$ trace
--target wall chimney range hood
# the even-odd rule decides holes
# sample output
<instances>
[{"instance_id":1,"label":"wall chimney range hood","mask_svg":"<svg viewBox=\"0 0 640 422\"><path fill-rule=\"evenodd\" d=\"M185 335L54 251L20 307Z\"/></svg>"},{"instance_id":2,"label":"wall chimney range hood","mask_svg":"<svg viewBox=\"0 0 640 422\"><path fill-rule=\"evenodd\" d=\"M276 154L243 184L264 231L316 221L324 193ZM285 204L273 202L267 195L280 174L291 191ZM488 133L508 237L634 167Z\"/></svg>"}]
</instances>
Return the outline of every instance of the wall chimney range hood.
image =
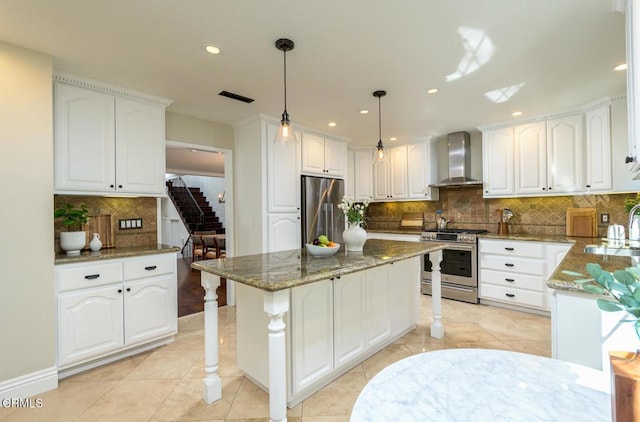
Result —
<instances>
[{"instance_id":1,"label":"wall chimney range hood","mask_svg":"<svg viewBox=\"0 0 640 422\"><path fill-rule=\"evenodd\" d=\"M430 187L469 187L482 185L482 181L470 177L470 134L467 132L455 132L447 135L448 153L448 171L449 177L435 184L430 185Z\"/></svg>"}]
</instances>

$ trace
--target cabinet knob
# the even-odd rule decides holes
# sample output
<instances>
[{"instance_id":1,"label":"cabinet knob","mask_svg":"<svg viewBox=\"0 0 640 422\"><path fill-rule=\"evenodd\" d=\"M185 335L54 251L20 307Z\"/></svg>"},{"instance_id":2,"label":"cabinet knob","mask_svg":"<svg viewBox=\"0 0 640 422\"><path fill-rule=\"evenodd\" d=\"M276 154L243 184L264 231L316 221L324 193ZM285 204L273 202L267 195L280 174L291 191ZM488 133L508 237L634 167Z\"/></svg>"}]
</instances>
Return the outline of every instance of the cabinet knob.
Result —
<instances>
[{"instance_id":1,"label":"cabinet knob","mask_svg":"<svg viewBox=\"0 0 640 422\"><path fill-rule=\"evenodd\" d=\"M117 293L118 291L118 293L122 293L122 289L118 289Z\"/></svg>"},{"instance_id":2,"label":"cabinet knob","mask_svg":"<svg viewBox=\"0 0 640 422\"><path fill-rule=\"evenodd\" d=\"M126 288L126 291L129 292L131 291L131 288L127 287L129 288Z\"/></svg>"},{"instance_id":3,"label":"cabinet knob","mask_svg":"<svg viewBox=\"0 0 640 422\"><path fill-rule=\"evenodd\" d=\"M548 190L552 190L552 187L549 187Z\"/></svg>"},{"instance_id":4,"label":"cabinet knob","mask_svg":"<svg viewBox=\"0 0 640 422\"><path fill-rule=\"evenodd\" d=\"M511 293L507 293L504 295L510 298L514 298L515 296L516 295Z\"/></svg>"},{"instance_id":5,"label":"cabinet knob","mask_svg":"<svg viewBox=\"0 0 640 422\"><path fill-rule=\"evenodd\" d=\"M121 189L124 187L122 185L118 185L118 188Z\"/></svg>"},{"instance_id":6,"label":"cabinet knob","mask_svg":"<svg viewBox=\"0 0 640 422\"><path fill-rule=\"evenodd\" d=\"M296 218L299 220L302 218L299 216Z\"/></svg>"},{"instance_id":7,"label":"cabinet knob","mask_svg":"<svg viewBox=\"0 0 640 422\"><path fill-rule=\"evenodd\" d=\"M112 184L111 183L110 188L114 188L114 185Z\"/></svg>"},{"instance_id":8,"label":"cabinet knob","mask_svg":"<svg viewBox=\"0 0 640 422\"><path fill-rule=\"evenodd\" d=\"M546 190L545 186L544 188L543 186L542 190Z\"/></svg>"},{"instance_id":9,"label":"cabinet knob","mask_svg":"<svg viewBox=\"0 0 640 422\"><path fill-rule=\"evenodd\" d=\"M505 266L510 267L514 267L514 264L510 263L505 263Z\"/></svg>"},{"instance_id":10,"label":"cabinet knob","mask_svg":"<svg viewBox=\"0 0 640 422\"><path fill-rule=\"evenodd\" d=\"M586 185L587 188L590 188L592 186L590 185Z\"/></svg>"},{"instance_id":11,"label":"cabinet knob","mask_svg":"<svg viewBox=\"0 0 640 422\"><path fill-rule=\"evenodd\" d=\"M628 156L626 157L625 158L625 163L630 163L634 162L634 157Z\"/></svg>"},{"instance_id":12,"label":"cabinet knob","mask_svg":"<svg viewBox=\"0 0 640 422\"><path fill-rule=\"evenodd\" d=\"M487 190L485 190L485 193L489 193L489 191Z\"/></svg>"},{"instance_id":13,"label":"cabinet knob","mask_svg":"<svg viewBox=\"0 0 640 422\"><path fill-rule=\"evenodd\" d=\"M512 283L516 280L509 278L505 278L505 281Z\"/></svg>"},{"instance_id":14,"label":"cabinet knob","mask_svg":"<svg viewBox=\"0 0 640 422\"><path fill-rule=\"evenodd\" d=\"M514 248L512 247L505 247L504 249L507 251L514 251Z\"/></svg>"}]
</instances>

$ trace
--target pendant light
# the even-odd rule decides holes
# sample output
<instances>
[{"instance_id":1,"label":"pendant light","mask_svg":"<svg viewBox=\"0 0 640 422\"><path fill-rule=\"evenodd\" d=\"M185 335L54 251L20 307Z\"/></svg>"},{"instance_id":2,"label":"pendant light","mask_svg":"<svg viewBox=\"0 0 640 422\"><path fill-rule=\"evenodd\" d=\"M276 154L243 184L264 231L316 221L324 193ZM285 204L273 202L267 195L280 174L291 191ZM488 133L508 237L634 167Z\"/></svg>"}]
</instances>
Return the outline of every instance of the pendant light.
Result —
<instances>
[{"instance_id":1,"label":"pendant light","mask_svg":"<svg viewBox=\"0 0 640 422\"><path fill-rule=\"evenodd\" d=\"M273 142L278 142L283 145L291 141L297 142L296 136L291 124L287 110L286 69L286 53L294 49L294 41L285 38L276 40L275 44L276 48L284 53L284 111L282 115L282 119L276 136Z\"/></svg>"},{"instance_id":2,"label":"pendant light","mask_svg":"<svg viewBox=\"0 0 640 422\"><path fill-rule=\"evenodd\" d=\"M378 98L379 106L379 140L376 148L376 152L377 160L381 161L385 159L384 150L384 146L381 137L381 97L386 96L386 91L382 90L378 90L373 93L373 96Z\"/></svg>"}]
</instances>

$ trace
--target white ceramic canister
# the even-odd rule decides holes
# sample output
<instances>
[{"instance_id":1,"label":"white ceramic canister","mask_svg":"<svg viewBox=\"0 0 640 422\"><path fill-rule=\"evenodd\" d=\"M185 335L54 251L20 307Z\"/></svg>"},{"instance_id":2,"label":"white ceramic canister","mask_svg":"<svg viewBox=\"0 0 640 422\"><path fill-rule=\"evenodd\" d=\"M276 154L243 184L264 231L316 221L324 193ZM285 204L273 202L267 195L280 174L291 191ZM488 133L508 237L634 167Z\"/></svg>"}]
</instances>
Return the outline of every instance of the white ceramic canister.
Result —
<instances>
[{"instance_id":1,"label":"white ceramic canister","mask_svg":"<svg viewBox=\"0 0 640 422\"><path fill-rule=\"evenodd\" d=\"M102 246L102 242L101 242L99 233L93 233L93 237L89 244L90 250L93 251L98 251L100 250Z\"/></svg>"}]
</instances>

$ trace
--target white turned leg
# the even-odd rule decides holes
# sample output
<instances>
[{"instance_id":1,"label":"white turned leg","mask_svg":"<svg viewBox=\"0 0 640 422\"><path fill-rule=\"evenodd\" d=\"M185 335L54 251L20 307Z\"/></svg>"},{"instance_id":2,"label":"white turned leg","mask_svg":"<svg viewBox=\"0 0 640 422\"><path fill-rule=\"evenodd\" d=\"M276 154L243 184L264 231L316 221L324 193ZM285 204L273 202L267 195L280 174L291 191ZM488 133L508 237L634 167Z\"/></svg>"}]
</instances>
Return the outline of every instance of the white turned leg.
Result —
<instances>
[{"instance_id":1,"label":"white turned leg","mask_svg":"<svg viewBox=\"0 0 640 422\"><path fill-rule=\"evenodd\" d=\"M275 292L264 292L264 310L269 316L268 333L269 341L269 384L270 418L270 422L286 422L286 416L287 408L286 404L287 396L286 373L286 346L284 316L289 309L289 298L290 292L288 289Z\"/></svg>"},{"instance_id":2,"label":"white turned leg","mask_svg":"<svg viewBox=\"0 0 640 422\"><path fill-rule=\"evenodd\" d=\"M218 373L219 365L219 360L218 341L219 337L218 330L218 306L216 290L220 283L220 277L203 271L201 274L201 286L205 289L204 320L205 371L206 374L203 380L203 399L208 404L221 399L222 397L222 388L221 379Z\"/></svg>"},{"instance_id":3,"label":"white turned leg","mask_svg":"<svg viewBox=\"0 0 640 422\"><path fill-rule=\"evenodd\" d=\"M438 250L430 253L429 254L432 265L432 309L433 321L431 327L431 336L439 339L444 337L444 327L442 323L441 310L441 271L440 264L442 260L442 250Z\"/></svg>"}]
</instances>

